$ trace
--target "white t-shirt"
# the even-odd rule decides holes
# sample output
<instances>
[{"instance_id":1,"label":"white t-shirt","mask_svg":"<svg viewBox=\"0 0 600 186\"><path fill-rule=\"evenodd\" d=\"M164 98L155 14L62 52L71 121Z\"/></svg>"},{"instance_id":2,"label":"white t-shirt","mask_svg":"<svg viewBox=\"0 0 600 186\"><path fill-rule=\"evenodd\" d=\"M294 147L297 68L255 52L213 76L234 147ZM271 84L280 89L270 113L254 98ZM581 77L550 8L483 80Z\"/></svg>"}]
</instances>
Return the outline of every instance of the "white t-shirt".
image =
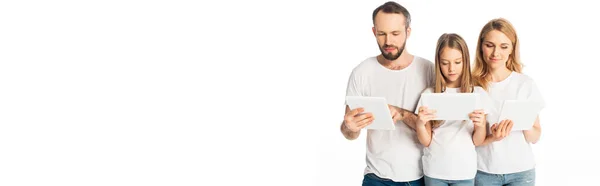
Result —
<instances>
[{"instance_id":1,"label":"white t-shirt","mask_svg":"<svg viewBox=\"0 0 600 186\"><path fill-rule=\"evenodd\" d=\"M423 149L423 155L422 159L424 174L429 177L447 180L460 180L473 179L477 171L477 153L472 139L472 135L474 130L474 126L471 120L448 120L442 122L439 127L433 129L432 135L433 135L430 146ZM483 88L476 86L473 93L479 94L479 102L481 107L484 111L484 113L488 113L495 108L493 100ZM459 93L459 88L446 88L445 93ZM422 93L430 93L434 92L432 88L428 88ZM418 114L418 109L422 104L420 99L417 109L416 114Z\"/></svg>"},{"instance_id":2,"label":"white t-shirt","mask_svg":"<svg viewBox=\"0 0 600 186\"><path fill-rule=\"evenodd\" d=\"M433 70L434 64L430 61L414 55L413 63L401 70L392 70L383 66L378 62L376 57L372 57L365 60L354 68L349 78L346 96L372 96L385 97L388 104L393 105L414 112L421 93L427 87L432 86L434 77ZM382 178L386 178L398 182L410 181L420 179L423 175L420 161L422 154L422 145L418 142L415 131L399 120L395 125L396 129L392 131L382 130L367 130L367 135L366 168L363 174L373 173Z\"/></svg>"},{"instance_id":3,"label":"white t-shirt","mask_svg":"<svg viewBox=\"0 0 600 186\"><path fill-rule=\"evenodd\" d=\"M508 136L501 140L484 146L480 146L476 148L478 153L478 170L488 173L497 174L506 174L519 172L533 169L535 166L534 156L530 144L525 139L523 131L513 131ZM500 82L491 82L488 92L495 102L497 109L491 113L488 121L491 126L498 118L503 100L533 100L545 103L536 84L529 76L516 72L512 72L506 79Z\"/></svg>"}]
</instances>

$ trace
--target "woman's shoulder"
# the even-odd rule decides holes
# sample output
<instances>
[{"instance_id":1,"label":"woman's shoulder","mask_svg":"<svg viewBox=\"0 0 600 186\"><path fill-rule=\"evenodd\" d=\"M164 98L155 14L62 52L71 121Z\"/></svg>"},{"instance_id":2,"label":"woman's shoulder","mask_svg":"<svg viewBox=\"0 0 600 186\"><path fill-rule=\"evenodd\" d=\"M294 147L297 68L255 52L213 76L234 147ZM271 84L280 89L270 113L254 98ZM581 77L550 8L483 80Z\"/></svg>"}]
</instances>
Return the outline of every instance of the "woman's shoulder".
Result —
<instances>
[{"instance_id":1,"label":"woman's shoulder","mask_svg":"<svg viewBox=\"0 0 600 186\"><path fill-rule=\"evenodd\" d=\"M513 73L511 75L513 79L519 82L526 83L532 83L534 82L533 78L532 78L528 75L518 72L511 72Z\"/></svg>"},{"instance_id":2,"label":"woman's shoulder","mask_svg":"<svg viewBox=\"0 0 600 186\"><path fill-rule=\"evenodd\" d=\"M472 92L477 93L487 93L487 91L480 86L474 86L474 91Z\"/></svg>"}]
</instances>

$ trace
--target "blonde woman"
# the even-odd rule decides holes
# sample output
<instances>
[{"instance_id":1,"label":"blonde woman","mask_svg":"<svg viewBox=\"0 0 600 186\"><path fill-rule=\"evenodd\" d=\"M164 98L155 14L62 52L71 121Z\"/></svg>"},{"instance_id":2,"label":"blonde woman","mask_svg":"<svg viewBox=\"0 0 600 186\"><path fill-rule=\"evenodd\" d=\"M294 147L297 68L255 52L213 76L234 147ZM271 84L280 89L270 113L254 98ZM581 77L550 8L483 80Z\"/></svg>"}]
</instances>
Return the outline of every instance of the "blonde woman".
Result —
<instances>
[{"instance_id":1,"label":"blonde woman","mask_svg":"<svg viewBox=\"0 0 600 186\"><path fill-rule=\"evenodd\" d=\"M521 73L522 65L519 56L519 42L515 28L508 20L501 18L490 20L482 29L478 39L474 69L472 73L475 85L480 86L487 90L492 99L499 105L505 100L531 100L540 101L543 105L544 101L533 79L526 75ZM481 146L477 147L478 159L478 170L474 185L482 186L509 185L535 185L535 167L534 156L530 145L537 142L541 134L541 125L538 117L530 130L512 131L512 121L506 120L492 124L490 132ZM497 116L499 109L489 115Z\"/></svg>"}]
</instances>

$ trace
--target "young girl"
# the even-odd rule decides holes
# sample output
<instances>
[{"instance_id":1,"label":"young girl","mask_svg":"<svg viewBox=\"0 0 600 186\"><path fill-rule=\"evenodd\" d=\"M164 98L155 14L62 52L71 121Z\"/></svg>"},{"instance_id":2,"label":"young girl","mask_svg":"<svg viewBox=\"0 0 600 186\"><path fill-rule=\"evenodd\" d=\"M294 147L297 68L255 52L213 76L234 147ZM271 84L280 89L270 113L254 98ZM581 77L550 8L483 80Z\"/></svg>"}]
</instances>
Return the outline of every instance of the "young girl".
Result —
<instances>
[{"instance_id":1,"label":"young girl","mask_svg":"<svg viewBox=\"0 0 600 186\"><path fill-rule=\"evenodd\" d=\"M470 71L469 53L465 41L458 34L443 34L439 39L437 44L435 62L435 87L424 90L423 93L447 93L451 94L460 93L478 93L481 100L479 100L484 109L473 111L469 116L471 120L431 121L435 116L435 111L429 109L419 101L419 108L416 112L419 119L417 123L417 135L420 143L424 145L422 161L425 178L425 184L429 186L443 186L452 185L457 186L468 185L473 186L477 168L477 154L474 146L483 143L486 136L486 124L485 113L489 111L491 100L483 88L473 86Z\"/></svg>"},{"instance_id":2,"label":"young girl","mask_svg":"<svg viewBox=\"0 0 600 186\"><path fill-rule=\"evenodd\" d=\"M498 105L505 100L522 100L527 99L541 102L543 106L544 101L534 81L528 76L521 73L522 66L519 57L519 43L515 29L507 20L500 18L489 21L481 30L477 46L475 64L473 75L475 84L484 88ZM541 133L539 116L534 123L532 129L523 131L512 131L512 122L508 119L492 125L490 133L481 146L477 147L478 157L478 171L475 181L477 185L520 185L535 185L535 165L534 158L530 143L537 143ZM498 113L490 113L491 116L497 117ZM501 111L496 108L496 112Z\"/></svg>"}]
</instances>

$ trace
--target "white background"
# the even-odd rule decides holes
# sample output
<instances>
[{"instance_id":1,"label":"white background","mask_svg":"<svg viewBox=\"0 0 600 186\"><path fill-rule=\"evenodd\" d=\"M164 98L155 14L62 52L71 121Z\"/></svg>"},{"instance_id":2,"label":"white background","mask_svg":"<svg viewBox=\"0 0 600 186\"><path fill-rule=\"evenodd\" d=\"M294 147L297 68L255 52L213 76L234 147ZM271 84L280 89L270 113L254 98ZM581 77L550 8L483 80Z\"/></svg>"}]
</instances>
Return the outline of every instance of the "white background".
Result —
<instances>
[{"instance_id":1,"label":"white background","mask_svg":"<svg viewBox=\"0 0 600 186\"><path fill-rule=\"evenodd\" d=\"M351 70L365 58L379 54L372 32L371 11L386 1L225 1L108 1L3 1L0 5L0 185L216 185L253 184L264 185L360 185L365 164L365 134L353 141L345 140L339 131L347 80ZM521 40L521 51L524 71L537 82L548 105L540 116L544 134L534 148L537 164L537 185L585 185L595 180L595 171L600 163L595 141L599 128L594 116L599 102L595 95L599 42L595 25L599 16L591 4L580 2L490 2L400 1L412 14L412 34L407 43L408 52L433 60L435 43L443 32L456 32L465 38L473 54L480 28L490 19L504 16L513 23Z\"/></svg>"}]
</instances>

